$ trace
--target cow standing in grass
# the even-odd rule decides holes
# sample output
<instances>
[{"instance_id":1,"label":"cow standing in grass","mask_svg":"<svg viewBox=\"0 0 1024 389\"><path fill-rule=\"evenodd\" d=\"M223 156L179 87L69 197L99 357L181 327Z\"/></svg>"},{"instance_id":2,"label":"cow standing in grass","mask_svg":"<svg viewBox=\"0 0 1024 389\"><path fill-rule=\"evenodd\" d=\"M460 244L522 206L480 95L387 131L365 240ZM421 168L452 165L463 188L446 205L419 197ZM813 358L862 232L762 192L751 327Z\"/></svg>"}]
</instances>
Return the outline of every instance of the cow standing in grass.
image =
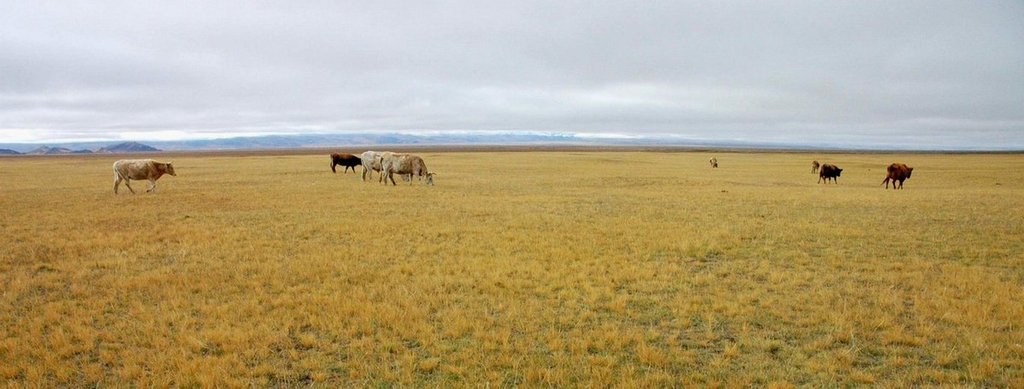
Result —
<instances>
[{"instance_id":1,"label":"cow standing in grass","mask_svg":"<svg viewBox=\"0 0 1024 389\"><path fill-rule=\"evenodd\" d=\"M913 168L909 167L905 164L899 163L892 163L887 168L887 175L883 183L888 190L890 180L894 190L897 189L897 180L899 184L898 189L903 189L903 184L905 180L910 178L913 170Z\"/></svg>"},{"instance_id":2,"label":"cow standing in grass","mask_svg":"<svg viewBox=\"0 0 1024 389\"><path fill-rule=\"evenodd\" d=\"M714 168L718 168L718 163L717 158L713 157L712 157L709 161L711 167Z\"/></svg>"},{"instance_id":3,"label":"cow standing in grass","mask_svg":"<svg viewBox=\"0 0 1024 389\"><path fill-rule=\"evenodd\" d=\"M394 174L405 175L410 175L410 184L412 184L411 176L415 176L425 180L426 185L433 186L433 173L429 173L423 159L417 156L409 154L383 153L378 157L381 167L381 178L384 184L390 179L393 185L397 185L393 177Z\"/></svg>"},{"instance_id":4,"label":"cow standing in grass","mask_svg":"<svg viewBox=\"0 0 1024 389\"><path fill-rule=\"evenodd\" d=\"M379 173L379 178L378 182L385 182L385 176L382 165L383 161L394 155L398 155L400 154L388 151L379 152L373 151L369 151L363 154L372 153L373 157L373 162L370 163L371 168ZM400 174L403 180L407 182L411 181L412 174ZM366 159L364 156L364 171L365 173ZM371 170L370 178L372 179L372 172Z\"/></svg>"},{"instance_id":5,"label":"cow standing in grass","mask_svg":"<svg viewBox=\"0 0 1024 389\"><path fill-rule=\"evenodd\" d=\"M820 167L820 163L816 160L813 160L811 165L812 167L812 174L814 173L818 173Z\"/></svg>"},{"instance_id":6,"label":"cow standing in grass","mask_svg":"<svg viewBox=\"0 0 1024 389\"><path fill-rule=\"evenodd\" d=\"M345 167L344 172L345 174L350 167L355 173L355 167L361 165L362 163L360 158L354 155L350 154L346 154L332 153L330 156L332 161L331 166L332 172L336 173L336 166L340 165Z\"/></svg>"},{"instance_id":7,"label":"cow standing in grass","mask_svg":"<svg viewBox=\"0 0 1024 389\"><path fill-rule=\"evenodd\" d=\"M373 171L381 172L381 169L379 156L384 152L374 151L365 151L360 156L363 168L362 177L363 182L367 179L367 173L372 180Z\"/></svg>"},{"instance_id":8,"label":"cow standing in grass","mask_svg":"<svg viewBox=\"0 0 1024 389\"><path fill-rule=\"evenodd\" d=\"M165 174L176 176L172 163L164 163L155 161L151 159L131 159L129 160L118 160L113 164L114 178L114 193L117 194L121 182L124 181L126 187L133 193L136 193L130 186L130 180L147 180L151 183L145 192L154 192L156 189L156 180Z\"/></svg>"},{"instance_id":9,"label":"cow standing in grass","mask_svg":"<svg viewBox=\"0 0 1024 389\"><path fill-rule=\"evenodd\" d=\"M834 183L838 184L837 178L841 175L842 169L834 165L828 163L821 165L819 173L819 179L818 181L820 184L823 178L826 185L830 178Z\"/></svg>"}]
</instances>

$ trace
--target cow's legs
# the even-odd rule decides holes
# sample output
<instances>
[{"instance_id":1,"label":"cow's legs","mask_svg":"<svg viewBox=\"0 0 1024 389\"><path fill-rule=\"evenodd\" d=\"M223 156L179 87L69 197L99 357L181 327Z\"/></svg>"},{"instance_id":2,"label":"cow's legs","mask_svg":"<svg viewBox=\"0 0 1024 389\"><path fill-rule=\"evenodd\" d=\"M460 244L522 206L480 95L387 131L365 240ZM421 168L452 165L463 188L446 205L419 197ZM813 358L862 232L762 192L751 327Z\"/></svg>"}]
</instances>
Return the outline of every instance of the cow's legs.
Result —
<instances>
[{"instance_id":1,"label":"cow's legs","mask_svg":"<svg viewBox=\"0 0 1024 389\"><path fill-rule=\"evenodd\" d=\"M151 179L150 181L149 179L150 184L146 191L147 192L155 192L156 188L156 181Z\"/></svg>"},{"instance_id":2,"label":"cow's legs","mask_svg":"<svg viewBox=\"0 0 1024 389\"><path fill-rule=\"evenodd\" d=\"M126 178L124 178L124 182L126 187L130 190L132 194L135 194L134 190L130 185L130 179Z\"/></svg>"},{"instance_id":3,"label":"cow's legs","mask_svg":"<svg viewBox=\"0 0 1024 389\"><path fill-rule=\"evenodd\" d=\"M115 194L119 193L118 192L119 186L122 180L120 176L116 174L115 175L114 180L114 184L113 189Z\"/></svg>"}]
</instances>

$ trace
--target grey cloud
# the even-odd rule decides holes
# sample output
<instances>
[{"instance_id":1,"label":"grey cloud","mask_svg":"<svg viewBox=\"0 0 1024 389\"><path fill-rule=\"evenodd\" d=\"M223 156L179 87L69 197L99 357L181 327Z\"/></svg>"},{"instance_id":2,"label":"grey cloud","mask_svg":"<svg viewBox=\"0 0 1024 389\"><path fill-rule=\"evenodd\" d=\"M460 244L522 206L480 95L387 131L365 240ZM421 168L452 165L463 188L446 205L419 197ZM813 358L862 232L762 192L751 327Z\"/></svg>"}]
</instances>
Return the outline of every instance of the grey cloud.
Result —
<instances>
[{"instance_id":1,"label":"grey cloud","mask_svg":"<svg viewBox=\"0 0 1024 389\"><path fill-rule=\"evenodd\" d=\"M1024 144L1024 4L1016 1L834 2L388 2L78 2L56 3L12 1L0 7L0 141L17 141L28 130L84 137L130 131L254 132L389 130L532 130L631 133L760 139L817 136L867 144L889 136L926 136L951 142L978 141L978 131L999 144Z\"/></svg>"}]
</instances>

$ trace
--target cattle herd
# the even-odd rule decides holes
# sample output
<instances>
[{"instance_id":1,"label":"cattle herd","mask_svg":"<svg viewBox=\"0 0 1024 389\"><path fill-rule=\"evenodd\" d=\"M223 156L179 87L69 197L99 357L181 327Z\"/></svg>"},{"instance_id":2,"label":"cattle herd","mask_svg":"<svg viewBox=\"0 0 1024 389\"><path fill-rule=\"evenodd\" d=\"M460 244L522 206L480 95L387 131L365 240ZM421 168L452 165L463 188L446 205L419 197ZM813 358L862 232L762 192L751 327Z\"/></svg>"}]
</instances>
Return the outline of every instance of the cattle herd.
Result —
<instances>
[{"instance_id":1,"label":"cattle herd","mask_svg":"<svg viewBox=\"0 0 1024 389\"><path fill-rule=\"evenodd\" d=\"M886 176L882 183L888 190L890 181L893 189L903 189L904 180L910 179L913 169L902 163L891 163L886 170ZM818 183L824 182L828 183L830 179L834 183L838 184L837 178L840 177L843 170L832 164L821 164L816 160L812 162L812 173L819 173Z\"/></svg>"},{"instance_id":2,"label":"cattle herd","mask_svg":"<svg viewBox=\"0 0 1024 389\"><path fill-rule=\"evenodd\" d=\"M373 171L379 172L379 182L386 184L389 179L396 186L393 176L395 172L412 183L412 178L417 178L425 182L427 186L432 186L434 173L428 171L425 163L421 157L415 155L390 152L366 151L358 157L350 154L340 154L346 158L350 158L360 161L363 167L362 180L366 181L368 173L371 180Z\"/></svg>"},{"instance_id":3,"label":"cattle herd","mask_svg":"<svg viewBox=\"0 0 1024 389\"><path fill-rule=\"evenodd\" d=\"M354 174L358 165L363 167L362 180L372 179L373 172L379 172L378 181L386 185L389 179L395 186L394 174L398 174L411 184L414 178L424 181L426 185L432 186L435 173L429 172L423 159L416 155L383 151L367 151L357 156L352 154L336 153L330 154L332 172L336 173L336 166L344 166L344 174L351 168ZM165 174L176 176L172 163L157 162L151 159L128 159L116 161L113 165L114 177L114 194L118 193L119 186L123 182L131 192L136 193L130 185L130 180L148 180L150 184L146 191L151 192L156 191L156 181ZM893 189L903 189L904 181L911 177L913 169L902 163L891 163L886 170L886 177L882 183L888 190L890 181ZM812 173L818 173L818 183L833 181L836 185L843 169L829 163L822 164L815 159L812 163ZM708 161L712 168L718 168L718 160L714 157Z\"/></svg>"},{"instance_id":4,"label":"cattle herd","mask_svg":"<svg viewBox=\"0 0 1024 389\"><path fill-rule=\"evenodd\" d=\"M366 181L368 173L371 179L374 171L379 172L379 182L386 184L389 179L396 186L393 176L395 172L411 183L413 177L424 180L426 184L432 186L434 173L428 172L425 163L421 157L415 155L390 152L372 151L367 151L358 156L352 154L334 153L330 154L332 172L336 172L336 166L340 165L345 167L345 174L350 167L355 173L355 166L363 166L362 180Z\"/></svg>"}]
</instances>

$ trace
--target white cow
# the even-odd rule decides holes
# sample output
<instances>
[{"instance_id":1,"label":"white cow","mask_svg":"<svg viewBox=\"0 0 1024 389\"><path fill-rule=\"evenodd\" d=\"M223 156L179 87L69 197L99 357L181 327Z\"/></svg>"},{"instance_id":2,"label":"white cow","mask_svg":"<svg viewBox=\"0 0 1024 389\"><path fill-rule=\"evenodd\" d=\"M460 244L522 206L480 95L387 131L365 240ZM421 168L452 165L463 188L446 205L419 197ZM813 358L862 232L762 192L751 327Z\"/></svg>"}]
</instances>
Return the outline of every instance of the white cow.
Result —
<instances>
[{"instance_id":1,"label":"white cow","mask_svg":"<svg viewBox=\"0 0 1024 389\"><path fill-rule=\"evenodd\" d=\"M136 193L130 186L130 180L148 180L150 184L146 191L151 192L156 191L156 180L165 174L176 176L172 163L164 163L155 161L151 159L131 159L129 160L118 160L113 164L114 178L114 193L117 194L121 182L124 181L126 187L133 193Z\"/></svg>"},{"instance_id":2,"label":"white cow","mask_svg":"<svg viewBox=\"0 0 1024 389\"><path fill-rule=\"evenodd\" d=\"M381 172L381 168L378 157L385 152L373 151L365 151L360 156L363 168L362 176L362 180L365 181L368 173L372 180L373 171Z\"/></svg>"},{"instance_id":3,"label":"white cow","mask_svg":"<svg viewBox=\"0 0 1024 389\"><path fill-rule=\"evenodd\" d=\"M393 177L394 174L405 175L410 175L410 184L412 184L411 176L416 176L421 178L425 178L426 185L433 186L433 173L429 173L423 159L418 156L407 154L383 153L378 156L381 167L382 180L385 186L389 178L393 185L397 185Z\"/></svg>"},{"instance_id":4,"label":"white cow","mask_svg":"<svg viewBox=\"0 0 1024 389\"><path fill-rule=\"evenodd\" d=\"M387 151L381 152L375 152L374 159L371 164L374 170L380 172L380 174L378 182L384 182L385 178L382 168L382 161L388 157L397 154L393 152ZM412 174L400 174L403 180L407 182L411 181ZM364 166L364 171L366 170ZM372 172L371 177L372 179Z\"/></svg>"}]
</instances>

